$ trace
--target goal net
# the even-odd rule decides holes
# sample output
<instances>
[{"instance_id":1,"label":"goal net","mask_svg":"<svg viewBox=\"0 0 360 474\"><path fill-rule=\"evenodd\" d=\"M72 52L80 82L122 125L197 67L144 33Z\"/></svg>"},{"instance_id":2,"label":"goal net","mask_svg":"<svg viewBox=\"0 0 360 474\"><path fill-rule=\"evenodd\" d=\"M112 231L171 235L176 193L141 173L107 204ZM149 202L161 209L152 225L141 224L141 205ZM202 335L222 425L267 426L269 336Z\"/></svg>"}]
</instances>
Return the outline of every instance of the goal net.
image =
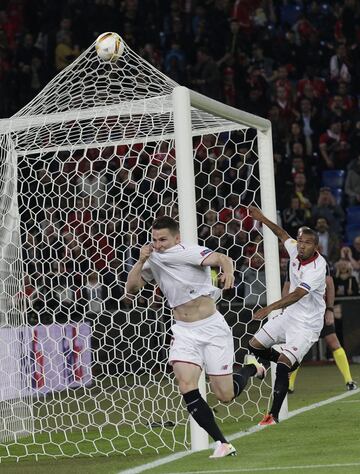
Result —
<instances>
[{"instance_id":1,"label":"goal net","mask_svg":"<svg viewBox=\"0 0 360 474\"><path fill-rule=\"evenodd\" d=\"M171 313L158 290L148 286L132 301L123 293L128 272L138 257L140 247L150 241L151 220L164 213L179 218L179 193L183 186L177 173L177 146L175 138L173 90L178 86L128 48L117 62L103 62L98 58L93 45L72 64L55 77L37 97L11 118L0 121L0 297L0 460L119 453L167 452L190 447L189 419L167 361L170 337ZM260 143L256 119L253 128L246 113L246 120L233 119L226 106L217 113L207 106L207 98L194 95L198 103L191 108L191 144L196 200L196 218L199 243L231 256L235 260L236 289L224 292L218 304L234 333L237 364L242 364L249 339L260 325L251 320L252 312L265 303L271 282L263 259L277 258L260 229L248 215L247 206L253 203L271 206L274 201L272 175L264 176L261 163L272 163L272 157ZM221 405L209 394L208 399L220 423L234 422L234 432L266 410L270 392L270 380L254 381L237 400L228 405ZM263 190L268 187L270 200L264 200ZM211 270L216 283L218 269Z\"/></svg>"}]
</instances>

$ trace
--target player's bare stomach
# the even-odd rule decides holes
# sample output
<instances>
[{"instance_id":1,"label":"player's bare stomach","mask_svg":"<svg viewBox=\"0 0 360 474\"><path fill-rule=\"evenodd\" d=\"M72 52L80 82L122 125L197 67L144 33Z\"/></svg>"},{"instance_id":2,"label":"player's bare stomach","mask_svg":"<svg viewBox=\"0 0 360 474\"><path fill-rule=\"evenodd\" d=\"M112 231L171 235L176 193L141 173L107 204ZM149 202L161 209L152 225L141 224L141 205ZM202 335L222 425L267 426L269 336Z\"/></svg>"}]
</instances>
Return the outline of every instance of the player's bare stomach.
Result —
<instances>
[{"instance_id":1,"label":"player's bare stomach","mask_svg":"<svg viewBox=\"0 0 360 474\"><path fill-rule=\"evenodd\" d=\"M174 316L175 320L179 321L188 322L193 322L202 320L207 318L212 315L216 312L216 307L213 299L207 296L200 296L200 297L178 306L173 309Z\"/></svg>"}]
</instances>

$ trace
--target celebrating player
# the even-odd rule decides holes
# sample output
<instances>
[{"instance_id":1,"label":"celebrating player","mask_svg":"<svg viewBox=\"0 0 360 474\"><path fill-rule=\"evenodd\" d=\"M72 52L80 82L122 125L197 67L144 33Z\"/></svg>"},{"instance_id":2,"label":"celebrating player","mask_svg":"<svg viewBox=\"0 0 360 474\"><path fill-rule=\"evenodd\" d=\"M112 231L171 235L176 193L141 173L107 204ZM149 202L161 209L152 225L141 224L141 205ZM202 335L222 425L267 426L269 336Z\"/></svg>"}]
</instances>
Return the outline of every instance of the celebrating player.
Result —
<instances>
[{"instance_id":1,"label":"celebrating player","mask_svg":"<svg viewBox=\"0 0 360 474\"><path fill-rule=\"evenodd\" d=\"M188 410L196 421L217 443L212 457L217 458L236 454L235 448L229 444L217 425L212 411L199 392L198 383L203 367L208 374L213 392L220 401L228 402L239 395L247 384L249 377L264 378L265 368L253 357L249 357L246 364L237 373L233 373L234 344L231 331L222 315L216 310L215 301L221 291L212 285L210 267L220 267L222 271L220 279L225 290L234 287L234 272L232 259L222 254L197 245L189 246L181 243L178 223L170 217L162 216L154 221L152 227L152 244L142 247L139 259L128 275L126 289L129 294L137 293L147 282L155 282L160 288L173 311L175 323L172 327L173 336L170 349L169 359Z\"/></svg>"},{"instance_id":2,"label":"celebrating player","mask_svg":"<svg viewBox=\"0 0 360 474\"><path fill-rule=\"evenodd\" d=\"M326 309L324 315L324 325L319 338L324 338L326 344L332 353L337 366L344 379L346 388L348 390L353 390L357 389L357 385L352 378L348 361L345 350L342 347L336 334L334 322L334 309L335 291L333 279L330 273L329 265L326 266L326 290L325 295ZM293 394L295 386L295 381L299 368L292 372L289 381L289 387L288 392ZM282 296L286 296L289 292L290 283L288 280L284 283ZM298 237L299 237L305 227L301 227L298 232Z\"/></svg>"},{"instance_id":3,"label":"celebrating player","mask_svg":"<svg viewBox=\"0 0 360 474\"><path fill-rule=\"evenodd\" d=\"M252 217L266 225L284 244L290 258L289 273L290 283L289 294L277 301L257 311L252 318L256 320L262 320L275 310L285 308L282 313L269 320L255 335L249 342L250 350L257 356L277 363L272 406L269 413L265 415L259 425L272 425L278 422L279 413L289 385L289 373L297 368L302 359L311 347L318 339L323 326L323 317L325 310L325 302L324 298L326 273L326 260L317 252L318 236L316 232L309 228L304 228L296 240L291 239L287 232L264 216L258 208L251 206L250 211ZM272 346L281 343L282 353L274 350Z\"/></svg>"}]
</instances>

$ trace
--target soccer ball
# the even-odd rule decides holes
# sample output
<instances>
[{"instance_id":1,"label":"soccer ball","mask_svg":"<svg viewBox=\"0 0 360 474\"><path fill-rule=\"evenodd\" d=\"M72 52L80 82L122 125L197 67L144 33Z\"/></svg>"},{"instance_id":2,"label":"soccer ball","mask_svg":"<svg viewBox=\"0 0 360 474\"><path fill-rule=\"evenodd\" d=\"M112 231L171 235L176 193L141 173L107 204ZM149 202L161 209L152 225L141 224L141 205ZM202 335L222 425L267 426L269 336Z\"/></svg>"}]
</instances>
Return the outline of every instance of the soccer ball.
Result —
<instances>
[{"instance_id":1,"label":"soccer ball","mask_svg":"<svg viewBox=\"0 0 360 474\"><path fill-rule=\"evenodd\" d=\"M96 51L99 58L105 61L111 61L113 62L120 58L124 51L124 43L121 37L117 33L111 32L105 32L98 37L96 41L95 46Z\"/></svg>"}]
</instances>

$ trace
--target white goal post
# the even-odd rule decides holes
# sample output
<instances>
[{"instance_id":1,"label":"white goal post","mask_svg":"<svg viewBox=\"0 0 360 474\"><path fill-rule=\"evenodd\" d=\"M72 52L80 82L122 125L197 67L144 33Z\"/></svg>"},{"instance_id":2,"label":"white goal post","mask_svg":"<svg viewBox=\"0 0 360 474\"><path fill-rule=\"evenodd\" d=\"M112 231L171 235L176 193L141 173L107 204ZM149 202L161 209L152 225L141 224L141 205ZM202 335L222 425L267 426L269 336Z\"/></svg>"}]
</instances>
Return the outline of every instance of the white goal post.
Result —
<instances>
[{"instance_id":1,"label":"white goal post","mask_svg":"<svg viewBox=\"0 0 360 474\"><path fill-rule=\"evenodd\" d=\"M198 242L197 231L195 189L195 183L193 170L191 128L191 106L198 108L219 117L244 125L257 128L257 134L259 154L259 169L261 185L261 197L262 209L266 216L274 222L277 221L271 127L270 121L226 105L183 87L176 87L173 92L174 107L175 140L177 156L179 215L181 234L185 242L194 244ZM281 297L279 258L278 251L278 239L270 230L264 226L264 252L266 272L267 303L269 304ZM191 419L191 437L193 450L206 449L208 445L208 438L205 432L199 427L195 421ZM204 373L199 384L201 392L206 398L206 390ZM280 417L287 418L287 398L283 404ZM275 378L274 364L272 364L272 386Z\"/></svg>"},{"instance_id":2,"label":"white goal post","mask_svg":"<svg viewBox=\"0 0 360 474\"><path fill-rule=\"evenodd\" d=\"M233 108L178 85L141 58L126 45L124 55L117 62L105 63L99 59L92 44L77 60L53 79L42 92L14 116L0 121L0 342L0 371L5 374L0 380L0 460L120 453L164 452L187 448L198 450L208 448L208 436L187 414L167 362L171 313L158 293L147 287L132 303L123 292L126 275L136 259L141 246L150 239L151 222L159 214L166 213L178 219L183 241L191 243L199 242L216 250L231 254L236 266L236 289L219 300L220 308L234 332L236 364L241 364L247 349L247 342L257 327L251 319L252 311L281 297L278 240L267 228L260 229L249 220L246 209L249 204L258 204L271 220L277 221L270 121ZM256 420L268 405L272 386L266 381L252 381L239 399L224 407L210 397L210 403L220 421ZM206 397L206 379L202 376L200 389ZM287 416L285 401L281 417Z\"/></svg>"}]
</instances>

